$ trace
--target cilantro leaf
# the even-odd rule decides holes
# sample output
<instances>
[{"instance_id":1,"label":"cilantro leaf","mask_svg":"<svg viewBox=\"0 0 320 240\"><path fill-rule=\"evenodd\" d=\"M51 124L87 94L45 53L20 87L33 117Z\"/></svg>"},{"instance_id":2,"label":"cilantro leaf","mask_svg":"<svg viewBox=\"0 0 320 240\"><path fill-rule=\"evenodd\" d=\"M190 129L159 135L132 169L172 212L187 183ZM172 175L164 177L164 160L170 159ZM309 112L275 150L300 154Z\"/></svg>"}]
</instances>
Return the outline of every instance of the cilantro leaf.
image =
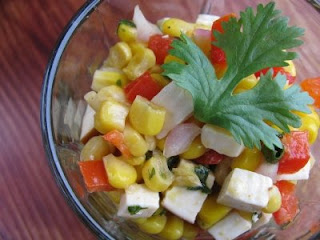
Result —
<instances>
[{"instance_id":1,"label":"cilantro leaf","mask_svg":"<svg viewBox=\"0 0 320 240\"><path fill-rule=\"evenodd\" d=\"M287 26L288 20L279 15L279 11L274 9L274 3L270 3L265 6L259 5L255 16L251 7L242 12L239 21L234 18L223 24L224 33L214 33L217 40L214 44L223 49L226 55L228 67L224 76L219 81L209 60L197 46L186 35L182 34L179 40L174 40L170 54L179 58L188 64L183 64L176 62L171 62L163 65L164 75L170 78L179 86L189 91L193 97L194 105L194 114L197 119L203 122L213 124L229 130L237 142L241 143L250 148L254 147L261 148L261 140L269 149L282 148L281 142L277 136L278 132L267 124L266 121L272 122L285 132L289 131L288 125L298 128L301 124L300 118L291 111L296 110L309 113L307 105L312 104L313 100L306 92L301 92L300 87L294 86L284 90L286 78L279 74L272 80L272 69L266 75L261 77L257 85L251 90L234 95L233 90L243 78L267 67L286 66L285 60L290 60L296 58L296 53L283 51L300 45L302 41L296 38L304 34L301 28Z\"/></svg>"},{"instance_id":2,"label":"cilantro leaf","mask_svg":"<svg viewBox=\"0 0 320 240\"><path fill-rule=\"evenodd\" d=\"M138 205L134 205L132 206L128 206L128 213L129 211L130 215L134 215L138 213L140 211L144 209L148 209L146 207L142 207Z\"/></svg>"}]
</instances>

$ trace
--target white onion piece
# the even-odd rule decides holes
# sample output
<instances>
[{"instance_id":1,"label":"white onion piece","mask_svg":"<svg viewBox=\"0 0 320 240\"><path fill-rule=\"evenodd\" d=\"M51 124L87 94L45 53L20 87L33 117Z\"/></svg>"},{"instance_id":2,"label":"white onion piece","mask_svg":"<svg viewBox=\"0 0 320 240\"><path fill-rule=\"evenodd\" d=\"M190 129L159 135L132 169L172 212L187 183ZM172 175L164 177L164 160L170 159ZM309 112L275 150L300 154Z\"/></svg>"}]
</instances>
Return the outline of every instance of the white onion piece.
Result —
<instances>
[{"instance_id":1,"label":"white onion piece","mask_svg":"<svg viewBox=\"0 0 320 240\"><path fill-rule=\"evenodd\" d=\"M161 34L161 32L158 27L154 24L150 23L145 17L140 9L138 5L136 5L134 9L133 20L134 24L135 23L137 30L137 36L139 40L144 42L148 42L150 36L157 34Z\"/></svg>"},{"instance_id":2,"label":"white onion piece","mask_svg":"<svg viewBox=\"0 0 320 240\"><path fill-rule=\"evenodd\" d=\"M177 126L169 133L166 139L164 147L164 151L163 153L165 157L169 157L178 155L186 151L194 139L200 134L201 130L196 124L192 123L185 123Z\"/></svg>"},{"instance_id":3,"label":"white onion piece","mask_svg":"<svg viewBox=\"0 0 320 240\"><path fill-rule=\"evenodd\" d=\"M274 181L272 182L276 182L277 175L279 163L272 164L265 161L263 161L260 165L255 171L256 173L269 177Z\"/></svg>"},{"instance_id":4,"label":"white onion piece","mask_svg":"<svg viewBox=\"0 0 320 240\"><path fill-rule=\"evenodd\" d=\"M166 136L170 130L176 126L181 123L189 117L193 111L193 100L191 95L189 92L178 86L173 82L171 82L160 91L152 100L153 103L166 109L166 115L164 125L161 131L157 136L158 140Z\"/></svg>"},{"instance_id":5,"label":"white onion piece","mask_svg":"<svg viewBox=\"0 0 320 240\"><path fill-rule=\"evenodd\" d=\"M199 14L196 21L196 24L202 25L206 26L211 29L211 27L214 21L215 21L220 18L219 16L206 14Z\"/></svg>"}]
</instances>

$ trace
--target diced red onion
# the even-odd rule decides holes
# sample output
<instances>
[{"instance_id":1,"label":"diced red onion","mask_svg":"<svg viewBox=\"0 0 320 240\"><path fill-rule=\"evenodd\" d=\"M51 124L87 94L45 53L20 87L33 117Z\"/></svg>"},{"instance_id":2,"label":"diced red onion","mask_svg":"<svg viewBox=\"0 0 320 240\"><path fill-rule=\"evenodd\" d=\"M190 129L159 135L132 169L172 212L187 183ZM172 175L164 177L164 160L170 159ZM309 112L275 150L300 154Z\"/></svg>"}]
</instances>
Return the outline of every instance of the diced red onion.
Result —
<instances>
[{"instance_id":1,"label":"diced red onion","mask_svg":"<svg viewBox=\"0 0 320 240\"><path fill-rule=\"evenodd\" d=\"M192 123L183 123L185 124L180 124L175 127L168 135L165 142L164 151L163 153L165 157L169 157L178 155L186 151L194 139L200 134L201 130L196 124Z\"/></svg>"},{"instance_id":2,"label":"diced red onion","mask_svg":"<svg viewBox=\"0 0 320 240\"><path fill-rule=\"evenodd\" d=\"M278 169L278 163L272 164L265 161L263 162L262 162L255 172L265 176L269 177L274 181L272 182L276 182L276 180Z\"/></svg>"}]
</instances>

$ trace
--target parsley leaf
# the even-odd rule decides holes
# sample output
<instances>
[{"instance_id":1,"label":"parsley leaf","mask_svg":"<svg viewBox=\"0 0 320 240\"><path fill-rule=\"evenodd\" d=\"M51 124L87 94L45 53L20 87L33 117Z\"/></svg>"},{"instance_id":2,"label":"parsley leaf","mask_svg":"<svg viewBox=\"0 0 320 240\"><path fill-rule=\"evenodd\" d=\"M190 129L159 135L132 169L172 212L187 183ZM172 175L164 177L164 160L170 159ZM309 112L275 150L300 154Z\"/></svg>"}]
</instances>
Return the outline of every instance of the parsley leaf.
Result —
<instances>
[{"instance_id":1,"label":"parsley leaf","mask_svg":"<svg viewBox=\"0 0 320 240\"><path fill-rule=\"evenodd\" d=\"M213 32L216 38L215 45L223 49L226 55L228 67L224 76L219 81L209 60L187 35L181 34L180 40L174 40L171 46L170 54L183 60L186 64L171 62L163 65L164 75L170 78L179 86L189 91L193 97L194 105L194 116L200 121L216 125L229 130L237 142L241 143L250 148L256 147L261 148L261 140L268 149L282 148L281 142L277 136L278 132L264 121L272 122L285 132L289 132L289 126L298 127L302 124L300 118L291 111L296 110L309 113L307 105L312 104L313 100L306 92L301 92L297 85L284 90L286 81L285 77L279 74L272 80L272 69L265 76L261 76L260 80L254 88L245 92L233 95L233 90L243 78L267 67L286 66L285 60L290 60L296 58L296 53L283 50L299 46L303 42L297 38L303 35L303 29L287 26L288 19L279 15L280 11L274 9L275 4L271 2L265 6L258 4L256 16L251 8L247 8L241 15L239 20L232 18L227 22L223 23L224 33Z\"/></svg>"},{"instance_id":2,"label":"parsley leaf","mask_svg":"<svg viewBox=\"0 0 320 240\"><path fill-rule=\"evenodd\" d=\"M206 185L206 183L209 173L209 169L201 165L199 165L194 168L194 171L199 179L201 183L201 186L189 187L186 189L191 190L196 190L194 191L200 190L204 193L209 194L211 193L211 189Z\"/></svg>"},{"instance_id":3,"label":"parsley leaf","mask_svg":"<svg viewBox=\"0 0 320 240\"><path fill-rule=\"evenodd\" d=\"M148 209L146 207L142 207L138 205L133 205L135 206L128 206L128 213L129 211L130 215L134 215L138 213L140 211L144 209Z\"/></svg>"}]
</instances>

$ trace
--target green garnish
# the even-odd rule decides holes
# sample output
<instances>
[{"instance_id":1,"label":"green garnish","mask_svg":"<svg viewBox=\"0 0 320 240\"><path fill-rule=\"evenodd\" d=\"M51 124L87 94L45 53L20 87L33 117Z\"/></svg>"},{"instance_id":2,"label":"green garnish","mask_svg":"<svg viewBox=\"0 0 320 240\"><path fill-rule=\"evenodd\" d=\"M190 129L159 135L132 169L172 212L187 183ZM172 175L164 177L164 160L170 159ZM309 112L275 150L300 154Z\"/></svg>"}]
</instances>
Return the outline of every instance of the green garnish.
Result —
<instances>
[{"instance_id":1,"label":"green garnish","mask_svg":"<svg viewBox=\"0 0 320 240\"><path fill-rule=\"evenodd\" d=\"M257 85L252 89L245 92L233 95L233 91L242 79L264 68L284 66L289 65L284 61L293 59L298 55L293 52L283 51L303 44L298 38L303 35L304 30L299 27L287 27L288 19L279 15L280 11L274 9L275 4L271 2L265 6L258 4L256 16L251 8L247 8L241 15L239 20L232 18L227 22L223 23L224 33L213 32L217 40L214 44L223 50L226 55L228 68L224 76L219 80L216 75L215 71L208 59L198 47L183 33L179 39L173 41L170 54L184 61L186 65L174 61L163 65L164 70L163 74L173 80L176 84L190 92L193 98L194 106L194 115L198 120L225 128L232 134L236 141L250 148L256 147L261 150L261 140L268 149L274 149L274 146L282 148L281 142L277 136L278 132L264 121L270 121L285 132L289 132L289 125L298 128L301 124L301 119L291 111L310 112L307 105L313 103L313 99L305 92L301 92L300 87L295 85L285 90L286 77L279 74L272 80L272 71L261 77Z\"/></svg>"},{"instance_id":2,"label":"green garnish","mask_svg":"<svg viewBox=\"0 0 320 240\"><path fill-rule=\"evenodd\" d=\"M208 187L206 183L209 173L210 170L205 167L201 165L199 165L194 168L194 171L196 175L197 175L201 183L201 186L189 187L186 189L191 190L200 190L204 193L208 194L211 193L211 189L209 188Z\"/></svg>"},{"instance_id":3,"label":"green garnish","mask_svg":"<svg viewBox=\"0 0 320 240\"><path fill-rule=\"evenodd\" d=\"M121 19L118 24L118 27L122 24L132 27L136 28L136 26L134 22L130 20L125 19Z\"/></svg>"},{"instance_id":4,"label":"green garnish","mask_svg":"<svg viewBox=\"0 0 320 240\"><path fill-rule=\"evenodd\" d=\"M116 82L116 85L120 87L122 87L122 83L120 79L119 78Z\"/></svg>"},{"instance_id":5,"label":"green garnish","mask_svg":"<svg viewBox=\"0 0 320 240\"><path fill-rule=\"evenodd\" d=\"M172 156L167 159L167 164L170 171L172 171L173 168L176 168L180 160L180 157L178 156Z\"/></svg>"},{"instance_id":6,"label":"green garnish","mask_svg":"<svg viewBox=\"0 0 320 240\"><path fill-rule=\"evenodd\" d=\"M130 215L134 215L138 213L140 211L144 209L148 209L143 207L142 207L138 205L133 205L135 206L128 206L128 213L129 211Z\"/></svg>"},{"instance_id":7,"label":"green garnish","mask_svg":"<svg viewBox=\"0 0 320 240\"><path fill-rule=\"evenodd\" d=\"M279 162L279 161L282 157L284 153L284 148L278 148L276 145L273 150L268 148L263 145L261 151L264 156L265 160L270 163L274 163L272 164Z\"/></svg>"},{"instance_id":8,"label":"green garnish","mask_svg":"<svg viewBox=\"0 0 320 240\"><path fill-rule=\"evenodd\" d=\"M151 173L149 170L149 179L151 179L155 174L155 168L152 168Z\"/></svg>"}]
</instances>

